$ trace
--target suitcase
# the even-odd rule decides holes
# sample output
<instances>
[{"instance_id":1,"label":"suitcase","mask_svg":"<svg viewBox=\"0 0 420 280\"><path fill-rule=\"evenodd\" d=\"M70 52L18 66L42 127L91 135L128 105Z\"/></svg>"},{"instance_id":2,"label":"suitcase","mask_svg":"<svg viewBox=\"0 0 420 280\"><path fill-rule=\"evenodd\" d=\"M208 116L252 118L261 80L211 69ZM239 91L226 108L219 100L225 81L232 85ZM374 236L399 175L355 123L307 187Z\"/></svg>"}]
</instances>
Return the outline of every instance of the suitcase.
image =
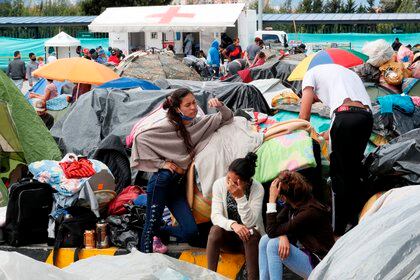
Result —
<instances>
[{"instance_id":1,"label":"suitcase","mask_svg":"<svg viewBox=\"0 0 420 280\"><path fill-rule=\"evenodd\" d=\"M6 221L4 231L5 236L8 243L13 246L19 246L33 244L46 243L48 236L47 230L48 228L49 215L52 208L53 198L52 194L53 190L49 184L39 182L39 181L31 179L24 179L14 184L9 188L9 200L6 213Z\"/></svg>"}]
</instances>

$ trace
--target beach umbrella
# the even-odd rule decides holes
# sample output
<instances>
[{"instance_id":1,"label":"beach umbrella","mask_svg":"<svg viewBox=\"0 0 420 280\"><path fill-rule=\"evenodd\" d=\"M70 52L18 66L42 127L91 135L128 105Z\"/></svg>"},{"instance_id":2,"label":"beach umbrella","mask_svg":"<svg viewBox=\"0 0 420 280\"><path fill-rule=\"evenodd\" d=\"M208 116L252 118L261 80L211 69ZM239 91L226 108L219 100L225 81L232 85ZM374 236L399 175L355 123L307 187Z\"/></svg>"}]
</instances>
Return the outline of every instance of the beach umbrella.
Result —
<instances>
[{"instance_id":1,"label":"beach umbrella","mask_svg":"<svg viewBox=\"0 0 420 280\"><path fill-rule=\"evenodd\" d=\"M349 52L363 60L363 62L366 62L369 58L370 57L366 55L361 52L351 49L342 49Z\"/></svg>"},{"instance_id":2,"label":"beach umbrella","mask_svg":"<svg viewBox=\"0 0 420 280\"><path fill-rule=\"evenodd\" d=\"M106 88L123 89L140 88L144 90L160 90L160 88L148 81L142 80L144 79L140 79L129 77L123 77L116 79L105 83L98 87L99 88Z\"/></svg>"},{"instance_id":3,"label":"beach umbrella","mask_svg":"<svg viewBox=\"0 0 420 280\"><path fill-rule=\"evenodd\" d=\"M302 80L306 72L310 69L318 65L327 64L336 64L341 65L348 68L363 64L363 60L354 54L346 50L335 48L331 48L329 49L323 50L311 55L307 56L304 60L300 62L290 75L288 78L288 81L295 81Z\"/></svg>"},{"instance_id":4,"label":"beach umbrella","mask_svg":"<svg viewBox=\"0 0 420 280\"><path fill-rule=\"evenodd\" d=\"M75 57L69 58L59 59L44 66L39 68L33 72L33 76L59 81L68 81L79 84L81 83L86 84L100 85L111 80L119 78L119 76L109 68L94 61L83 58Z\"/></svg>"}]
</instances>

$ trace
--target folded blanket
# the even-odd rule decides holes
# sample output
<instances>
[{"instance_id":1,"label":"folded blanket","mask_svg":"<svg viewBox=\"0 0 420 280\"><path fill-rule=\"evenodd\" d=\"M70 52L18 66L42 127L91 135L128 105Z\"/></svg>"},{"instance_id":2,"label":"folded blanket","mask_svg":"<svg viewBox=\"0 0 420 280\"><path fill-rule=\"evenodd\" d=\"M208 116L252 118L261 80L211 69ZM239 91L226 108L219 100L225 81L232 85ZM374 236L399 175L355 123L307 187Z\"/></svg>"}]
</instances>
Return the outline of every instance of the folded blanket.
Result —
<instances>
[{"instance_id":1,"label":"folded blanket","mask_svg":"<svg viewBox=\"0 0 420 280\"><path fill-rule=\"evenodd\" d=\"M263 135L253 130L250 122L242 117L235 117L233 123L223 126L214 133L206 146L201 152L196 155L195 162L195 166L198 174L198 178L203 196L207 198L211 197L213 183L218 179L226 175L229 164L235 159L243 157L249 152L253 151L261 145L263 140Z\"/></svg>"},{"instance_id":2,"label":"folded blanket","mask_svg":"<svg viewBox=\"0 0 420 280\"><path fill-rule=\"evenodd\" d=\"M256 172L254 179L262 183L271 181L278 175L280 171L287 170L297 170L316 166L316 161L313 152L313 146L312 139L307 131L299 130L290 134L278 136L264 143L257 151L258 158Z\"/></svg>"},{"instance_id":3,"label":"folded blanket","mask_svg":"<svg viewBox=\"0 0 420 280\"><path fill-rule=\"evenodd\" d=\"M309 122L305 120L299 119L294 119L276 123L269 127L266 132L265 135L265 140L263 141L268 141L271 139L282 135L289 134L297 130L304 130L308 131L312 128Z\"/></svg>"}]
</instances>

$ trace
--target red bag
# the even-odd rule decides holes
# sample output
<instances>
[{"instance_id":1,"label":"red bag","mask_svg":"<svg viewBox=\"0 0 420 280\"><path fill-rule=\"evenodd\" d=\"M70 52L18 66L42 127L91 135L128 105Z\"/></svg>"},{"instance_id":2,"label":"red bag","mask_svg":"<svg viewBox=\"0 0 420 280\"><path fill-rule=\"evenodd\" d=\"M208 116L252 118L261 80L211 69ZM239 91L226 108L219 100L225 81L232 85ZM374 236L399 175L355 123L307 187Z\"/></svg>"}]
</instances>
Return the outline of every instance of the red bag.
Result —
<instances>
[{"instance_id":1,"label":"red bag","mask_svg":"<svg viewBox=\"0 0 420 280\"><path fill-rule=\"evenodd\" d=\"M93 168L93 164L87 159L82 158L77 161L71 162L60 162L59 164L62 168L65 175L67 179L78 178L84 178L93 176L96 172Z\"/></svg>"},{"instance_id":2,"label":"red bag","mask_svg":"<svg viewBox=\"0 0 420 280\"><path fill-rule=\"evenodd\" d=\"M137 198L139 195L144 193L144 192L139 186L133 185L134 186L129 186L123 189L121 193L116 196L110 203L108 207L108 214L111 215L122 215L127 213L127 209L123 206L126 204L131 204L133 200Z\"/></svg>"}]
</instances>

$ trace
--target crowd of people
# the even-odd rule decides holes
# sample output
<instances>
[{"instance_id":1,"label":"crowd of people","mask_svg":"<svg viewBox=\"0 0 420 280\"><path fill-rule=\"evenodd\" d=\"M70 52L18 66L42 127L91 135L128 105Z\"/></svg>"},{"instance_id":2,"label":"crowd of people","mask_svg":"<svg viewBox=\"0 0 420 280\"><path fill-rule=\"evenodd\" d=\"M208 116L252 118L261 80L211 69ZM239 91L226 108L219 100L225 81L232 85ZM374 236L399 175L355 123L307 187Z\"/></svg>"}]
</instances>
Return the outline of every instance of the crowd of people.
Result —
<instances>
[{"instance_id":1,"label":"crowd of people","mask_svg":"<svg viewBox=\"0 0 420 280\"><path fill-rule=\"evenodd\" d=\"M216 38L212 43L206 55L203 50L194 50L193 38L191 34L187 35L184 41L184 56L189 56L194 55L205 63L209 67L213 77L218 78L221 76L221 72L227 75L235 75L239 71L249 68L259 66L265 63L266 59L266 54L261 50L265 47L262 38L256 37L253 44L249 45L245 51L241 47L239 38L232 39L223 32L220 43ZM174 47L173 45L168 45L166 50L175 54Z\"/></svg>"},{"instance_id":2,"label":"crowd of people","mask_svg":"<svg viewBox=\"0 0 420 280\"><path fill-rule=\"evenodd\" d=\"M304 76L302 104L299 118L309 121L312 102L321 101L330 107L333 120L331 131L324 133L324 138L332 140L331 165L332 187L337 197L335 219L332 219L330 207L318 201L308 179L296 171L281 171L270 186L265 214L263 205L266 190L254 178L257 156L254 152L233 161L228 168L226 176L214 182L212 193L211 218L213 225L207 238L207 267L216 272L221 251L245 253L248 279L282 279L283 264L306 280L314 268L326 255L340 236L357 224L357 219L364 198L360 195L361 185L361 163L372 127L371 101L360 78L353 72L342 66L329 64L314 67ZM170 235L182 242L194 240L199 234L198 228L181 188L184 176L195 155L200 152L217 129L233 121L234 113L216 98L209 100L208 106L219 111L215 114L197 117L198 110L196 98L190 90L182 88L174 91L166 100L163 105L167 112L167 118L145 129L135 140L136 149L143 151L135 158L131 158L132 167L142 171L154 173L147 184L147 215L144 228L139 234L139 251L164 253L168 250L165 244ZM166 205L179 223L174 227L161 227L159 220ZM239 41L235 40L233 47L222 52L233 64L240 57L236 51ZM258 60L258 52L249 47L246 58ZM209 56L216 57L215 50L209 50ZM212 48L217 48L218 43L213 43Z\"/></svg>"}]
</instances>

